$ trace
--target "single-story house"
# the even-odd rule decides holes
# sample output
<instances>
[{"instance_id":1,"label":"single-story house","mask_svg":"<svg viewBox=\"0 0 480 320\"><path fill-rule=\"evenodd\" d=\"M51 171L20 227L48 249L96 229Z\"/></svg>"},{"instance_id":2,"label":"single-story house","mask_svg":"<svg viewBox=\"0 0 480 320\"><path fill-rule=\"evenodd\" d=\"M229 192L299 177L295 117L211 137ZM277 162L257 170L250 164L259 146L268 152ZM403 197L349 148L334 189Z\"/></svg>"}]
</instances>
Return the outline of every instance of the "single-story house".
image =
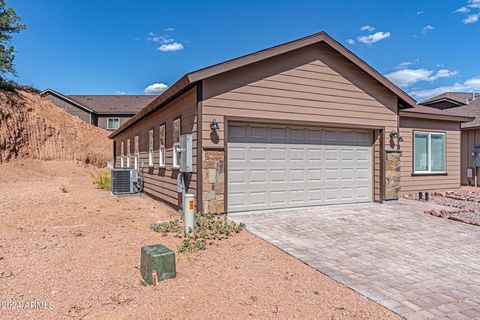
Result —
<instances>
[{"instance_id":1,"label":"single-story house","mask_svg":"<svg viewBox=\"0 0 480 320\"><path fill-rule=\"evenodd\" d=\"M48 89L41 92L41 96L51 101L56 105L71 114L92 125L108 130L116 130L124 123L142 109L157 96L151 95L64 95L51 89Z\"/></svg>"},{"instance_id":2,"label":"single-story house","mask_svg":"<svg viewBox=\"0 0 480 320\"><path fill-rule=\"evenodd\" d=\"M198 211L215 213L337 204L376 202L398 198L403 193L454 189L460 187L460 124L473 119L460 115L443 114L442 110L417 105L415 100L326 33L322 32L186 74L113 133L115 166L132 166L132 158L143 178L145 193L178 208L182 205L177 191L178 159L177 146L182 134L191 133L193 137L193 172L187 175L185 184L188 192L196 195Z\"/></svg>"},{"instance_id":3,"label":"single-story house","mask_svg":"<svg viewBox=\"0 0 480 320\"><path fill-rule=\"evenodd\" d=\"M469 92L446 92L420 103L420 104L438 109L453 115L467 115L474 118L469 122L465 122L461 124L461 181L462 185L480 185L480 179L477 178L480 172L476 165L480 166L480 94Z\"/></svg>"}]
</instances>

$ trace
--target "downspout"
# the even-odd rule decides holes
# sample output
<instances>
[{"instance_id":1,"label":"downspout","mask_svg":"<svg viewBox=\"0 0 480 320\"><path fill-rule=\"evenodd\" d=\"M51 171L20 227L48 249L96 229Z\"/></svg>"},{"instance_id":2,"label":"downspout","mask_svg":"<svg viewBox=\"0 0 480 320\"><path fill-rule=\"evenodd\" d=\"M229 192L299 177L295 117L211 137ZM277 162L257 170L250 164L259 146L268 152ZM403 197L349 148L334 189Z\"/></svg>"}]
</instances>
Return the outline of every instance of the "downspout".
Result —
<instances>
[{"instance_id":1,"label":"downspout","mask_svg":"<svg viewBox=\"0 0 480 320\"><path fill-rule=\"evenodd\" d=\"M203 96L203 81L201 80L197 82L196 88L197 108L197 180L197 212L203 214L203 151L203 110L202 106Z\"/></svg>"}]
</instances>

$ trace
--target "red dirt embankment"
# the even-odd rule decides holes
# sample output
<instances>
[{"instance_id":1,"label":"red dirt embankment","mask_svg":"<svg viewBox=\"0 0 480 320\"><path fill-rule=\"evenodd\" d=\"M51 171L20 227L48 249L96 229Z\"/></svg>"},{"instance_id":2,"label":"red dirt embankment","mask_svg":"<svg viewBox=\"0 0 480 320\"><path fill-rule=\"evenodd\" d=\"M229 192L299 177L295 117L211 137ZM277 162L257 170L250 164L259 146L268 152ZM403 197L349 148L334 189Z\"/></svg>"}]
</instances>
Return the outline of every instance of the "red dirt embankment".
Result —
<instances>
[{"instance_id":1,"label":"red dirt embankment","mask_svg":"<svg viewBox=\"0 0 480 320\"><path fill-rule=\"evenodd\" d=\"M49 101L41 98L38 94L31 93L24 91L18 91L18 94L10 94L0 93L0 163L15 159L65 160L81 162L98 166L105 166L108 160L112 159L112 143L108 138L107 131L88 124L76 117L69 114Z\"/></svg>"}]
</instances>

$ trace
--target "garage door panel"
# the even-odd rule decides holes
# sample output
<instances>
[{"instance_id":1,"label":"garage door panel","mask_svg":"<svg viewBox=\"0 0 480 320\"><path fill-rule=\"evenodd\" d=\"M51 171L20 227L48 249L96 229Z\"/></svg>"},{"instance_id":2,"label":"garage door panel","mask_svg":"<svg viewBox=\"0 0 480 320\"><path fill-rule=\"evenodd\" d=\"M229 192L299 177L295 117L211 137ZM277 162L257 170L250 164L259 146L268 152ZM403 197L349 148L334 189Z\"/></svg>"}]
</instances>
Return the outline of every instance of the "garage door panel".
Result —
<instances>
[{"instance_id":1,"label":"garage door panel","mask_svg":"<svg viewBox=\"0 0 480 320\"><path fill-rule=\"evenodd\" d=\"M238 211L255 210L344 203L365 202L372 201L372 152L371 145L373 140L371 132L363 130L332 129L267 125L234 125L232 129L229 125L228 156L228 208L229 212Z\"/></svg>"}]
</instances>

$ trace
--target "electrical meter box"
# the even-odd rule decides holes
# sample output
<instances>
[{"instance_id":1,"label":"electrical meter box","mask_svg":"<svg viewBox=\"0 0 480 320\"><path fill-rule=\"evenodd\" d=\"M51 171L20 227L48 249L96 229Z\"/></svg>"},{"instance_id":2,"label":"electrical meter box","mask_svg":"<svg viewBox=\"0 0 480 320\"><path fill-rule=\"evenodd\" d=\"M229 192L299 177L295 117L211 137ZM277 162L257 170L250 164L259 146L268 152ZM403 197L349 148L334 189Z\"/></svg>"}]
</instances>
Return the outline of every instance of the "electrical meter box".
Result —
<instances>
[{"instance_id":1,"label":"electrical meter box","mask_svg":"<svg viewBox=\"0 0 480 320\"><path fill-rule=\"evenodd\" d=\"M180 161L180 172L190 173L193 172L193 165L192 144L192 134L185 134L180 136L180 154L181 152Z\"/></svg>"},{"instance_id":2,"label":"electrical meter box","mask_svg":"<svg viewBox=\"0 0 480 320\"><path fill-rule=\"evenodd\" d=\"M473 165L476 167L480 167L480 147L475 147L473 151Z\"/></svg>"}]
</instances>

